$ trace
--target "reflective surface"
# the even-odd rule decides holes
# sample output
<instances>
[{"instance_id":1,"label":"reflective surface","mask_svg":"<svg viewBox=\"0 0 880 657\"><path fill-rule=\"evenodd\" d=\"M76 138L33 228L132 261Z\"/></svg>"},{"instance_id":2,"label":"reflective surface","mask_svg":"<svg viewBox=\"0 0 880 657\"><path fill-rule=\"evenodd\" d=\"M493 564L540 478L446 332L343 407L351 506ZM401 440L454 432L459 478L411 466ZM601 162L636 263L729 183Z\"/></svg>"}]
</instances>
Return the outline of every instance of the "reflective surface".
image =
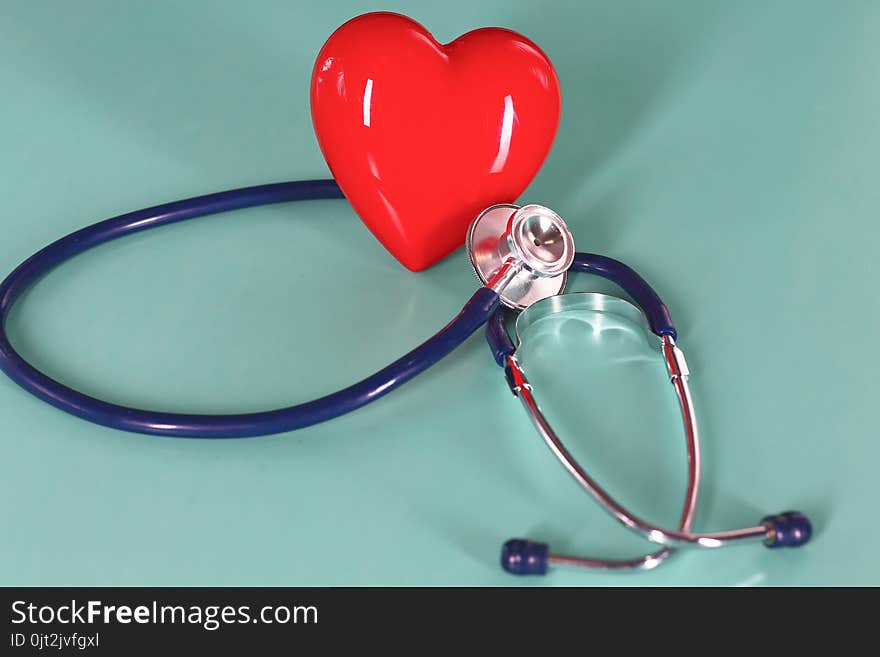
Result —
<instances>
[{"instance_id":1,"label":"reflective surface","mask_svg":"<svg viewBox=\"0 0 880 657\"><path fill-rule=\"evenodd\" d=\"M446 45L439 44L424 27L400 15L385 13L358 17L339 28L322 48L315 63L311 95L312 113L319 144L336 179L366 225L395 257L411 270L424 269L463 244L467 226L486 206L515 200L539 169L551 147L559 122L560 94L557 78L550 61L533 42L508 30L482 29L465 34Z\"/></svg>"},{"instance_id":2,"label":"reflective surface","mask_svg":"<svg viewBox=\"0 0 880 657\"><path fill-rule=\"evenodd\" d=\"M565 308L552 298L523 313L515 328L521 343L518 358L550 427L567 449L605 490L640 517L674 529L678 525L687 492L687 446L680 413L659 348L660 339L646 331L642 314L628 302L603 295L574 295L567 300L572 306ZM615 558L642 554L658 549L640 537L632 537L572 480L544 444L532 426L533 441L544 451L532 457L555 465L573 502L580 500L580 517L570 519L569 533L578 541L567 540L557 531L534 529L523 537L548 542L553 553ZM661 569L674 568L676 563L705 557L681 550ZM698 504L696 528L705 528L704 511ZM569 288L583 288L583 277L571 276ZM550 516L562 498L553 498L544 510ZM520 399L510 410L523 416ZM711 473L704 474L705 482L711 491ZM731 558L720 553L711 556L714 560ZM517 535L515 527L504 536Z\"/></svg>"},{"instance_id":3,"label":"reflective surface","mask_svg":"<svg viewBox=\"0 0 880 657\"><path fill-rule=\"evenodd\" d=\"M875 251L880 238L880 122L878 3L737 2L542 2L514 0L300 4L279 0L258 3L157 0L147 3L83 0L73 3L0 3L0 184L3 194L0 270L6 271L58 235L125 210L239 185L328 175L310 126L308 88L314 56L334 27L369 7L410 12L443 42L484 24L509 26L541 44L555 63L566 99L557 141L538 177L519 201L547 204L566 219L580 248L616 257L638 269L668 302L685 345L703 437L703 489L695 526L715 529L751 523L764 512L794 507L813 513L817 534L802 550L743 549L678 555L660 569L632 575L557 569L546 577L522 580L499 570L498 547L509 536L544 539L560 551L607 556L637 554L644 546L585 497L535 435L478 335L429 374L357 413L287 436L213 445L129 435L92 426L42 404L9 382L0 382L0 580L9 584L298 584L677 585L880 584L877 463L878 333ZM34 286L10 321L18 344L47 373L116 401L182 411L243 412L331 391L386 364L448 322L476 285L463 249L418 276L404 272L342 202L317 202L247 211L142 235L75 260ZM606 332L586 368L553 378L564 433L615 493L656 521L676 525L684 491L683 441L664 366L639 333ZM569 290L614 290L584 275L571 275Z\"/></svg>"},{"instance_id":4,"label":"reflective surface","mask_svg":"<svg viewBox=\"0 0 880 657\"><path fill-rule=\"evenodd\" d=\"M582 340L596 340L604 333L623 333L629 336L643 336L648 345L660 351L661 339L650 331L646 317L638 306L620 297L608 294L585 292L575 292L548 298L532 304L516 317L516 333L521 346L537 323L542 322L543 331L538 333L539 338L548 331L559 337L560 323L571 321L583 325L584 332L581 336ZM577 352L581 351L580 347L576 344Z\"/></svg>"},{"instance_id":5,"label":"reflective surface","mask_svg":"<svg viewBox=\"0 0 880 657\"><path fill-rule=\"evenodd\" d=\"M685 505L678 530L670 530L645 519L623 505L594 479L565 445L563 439L555 432L538 402L539 394L529 382L524 369L514 354L508 357L507 363L514 381L513 391L520 399L530 419L549 448L577 483L607 512L621 524L649 540L666 546L716 548L742 543L773 542L773 529L763 521L745 528L706 533L691 530L690 524L693 519L699 494L700 469L698 424L688 383L689 372L683 352L669 335L662 339L662 356L679 404L686 438L689 471ZM538 322L553 323L572 318L580 319L583 327L591 326L590 330L581 332L580 341L594 341L610 325L642 322L644 332L651 342L652 335L647 319L638 308L623 299L598 293L569 293L542 300L534 304L521 314L517 321L517 333L521 350L523 337ZM648 556L638 561L627 560L622 564L590 558L581 559L581 566L607 568L631 567L649 569L655 567L665 554ZM564 362L557 363L558 370L573 368L580 371L579 362L567 349ZM574 566L577 560L567 556L556 557L556 561Z\"/></svg>"},{"instance_id":6,"label":"reflective surface","mask_svg":"<svg viewBox=\"0 0 880 657\"><path fill-rule=\"evenodd\" d=\"M533 304L517 317L516 326L518 349L522 349L523 340L537 323L543 320L545 327L570 318L581 320L583 328L592 327L575 338L578 342L588 341L599 332L594 328L604 324L629 325L629 329L640 326L649 344L659 344L659 338L651 332L648 321L640 308L620 298L598 293L570 293L548 298ZM643 524L589 476L569 449L565 447L538 404L533 386L527 383L524 370L515 355L507 360L515 379L522 382L514 391L519 398L538 432L553 453L584 490L592 496L604 510L628 527L637 527L653 541L652 531L644 532ZM699 497L700 467L700 448L697 424L685 376L682 382L673 381L681 410L686 444L687 482L678 528L681 533L691 531ZM550 564L616 570L633 569L650 570L657 567L674 553L670 546L638 557L620 558L574 556L550 553ZM576 353L566 353L564 363L556 363L560 370L572 368L579 369ZM666 348L671 338L664 337L662 345Z\"/></svg>"}]
</instances>

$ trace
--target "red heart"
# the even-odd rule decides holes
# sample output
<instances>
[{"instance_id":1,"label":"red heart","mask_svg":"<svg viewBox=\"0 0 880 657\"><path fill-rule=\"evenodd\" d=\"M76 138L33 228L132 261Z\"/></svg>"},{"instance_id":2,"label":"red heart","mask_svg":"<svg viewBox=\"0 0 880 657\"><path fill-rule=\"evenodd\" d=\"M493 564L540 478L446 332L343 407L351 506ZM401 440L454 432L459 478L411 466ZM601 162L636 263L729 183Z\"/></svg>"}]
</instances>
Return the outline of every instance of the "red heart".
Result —
<instances>
[{"instance_id":1,"label":"red heart","mask_svg":"<svg viewBox=\"0 0 880 657\"><path fill-rule=\"evenodd\" d=\"M381 12L358 16L337 29L320 51L313 72L311 88L312 117L319 144L336 181L367 227L400 262L412 271L424 270L463 244L467 227L477 214L492 204L512 202L523 192L546 158L557 130L561 105L559 83L551 62L535 44L513 31L490 27L469 32L446 45L439 44L422 26L403 15Z\"/></svg>"}]
</instances>

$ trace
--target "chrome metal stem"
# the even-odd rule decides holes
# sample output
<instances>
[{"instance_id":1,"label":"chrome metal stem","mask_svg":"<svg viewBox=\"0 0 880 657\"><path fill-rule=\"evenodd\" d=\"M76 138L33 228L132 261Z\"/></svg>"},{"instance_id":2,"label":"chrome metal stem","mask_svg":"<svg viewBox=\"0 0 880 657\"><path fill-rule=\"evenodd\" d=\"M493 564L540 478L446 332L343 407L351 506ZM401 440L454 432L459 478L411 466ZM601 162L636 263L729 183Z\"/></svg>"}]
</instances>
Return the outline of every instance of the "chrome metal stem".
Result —
<instances>
[{"instance_id":1,"label":"chrome metal stem","mask_svg":"<svg viewBox=\"0 0 880 657\"><path fill-rule=\"evenodd\" d=\"M674 340L669 335L662 338L662 349L671 381L674 387L680 410L686 438L688 465L688 479L686 491L686 502L679 526L679 531L689 532L692 526L698 498L701 467L699 433L697 420L688 385L689 372L683 352L676 346Z\"/></svg>"},{"instance_id":2,"label":"chrome metal stem","mask_svg":"<svg viewBox=\"0 0 880 657\"><path fill-rule=\"evenodd\" d=\"M504 290L522 270L524 265L523 261L515 258L508 258L491 278L486 283L485 285L500 295Z\"/></svg>"}]
</instances>

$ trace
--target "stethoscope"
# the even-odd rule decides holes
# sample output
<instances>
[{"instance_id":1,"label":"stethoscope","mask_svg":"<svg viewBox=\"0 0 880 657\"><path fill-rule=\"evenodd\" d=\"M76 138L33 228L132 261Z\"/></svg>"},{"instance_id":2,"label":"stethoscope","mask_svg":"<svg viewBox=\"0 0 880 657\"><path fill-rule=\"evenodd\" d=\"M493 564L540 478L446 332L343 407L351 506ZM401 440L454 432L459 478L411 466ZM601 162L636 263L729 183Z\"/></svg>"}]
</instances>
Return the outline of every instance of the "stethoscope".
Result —
<instances>
[{"instance_id":1,"label":"stethoscope","mask_svg":"<svg viewBox=\"0 0 880 657\"><path fill-rule=\"evenodd\" d=\"M688 385L689 371L669 312L657 293L631 267L602 255L575 252L573 238L564 221L550 209L537 205L497 205L484 210L469 227L465 242L473 269L482 284L450 323L418 347L372 375L344 389L306 403L270 411L229 415L165 413L121 406L83 394L41 373L21 357L10 343L5 326L11 308L29 286L59 264L91 248L126 235L193 218L244 208L288 201L345 198L334 180L314 180L248 187L165 204L111 218L65 236L26 259L0 285L0 368L21 387L57 408L97 424L136 433L193 438L228 438L266 435L303 428L355 410L387 394L448 355L480 327L487 323L487 339L496 362L503 368L508 385L555 456L580 485L621 524L662 547L653 553L627 559L599 559L552 554L546 544L513 538L502 546L502 567L513 574L544 574L549 564L606 569L651 569L664 562L674 549L686 547L716 548L735 544L760 542L771 548L801 546L809 540L812 530L808 518L795 510L765 517L754 527L711 533L693 533L692 526L699 494L700 466L698 427ZM687 446L688 480L683 510L676 530L662 528L637 517L608 494L572 456L543 414L518 356L522 333L540 317L575 311L596 311L638 322L662 355L681 410ZM624 290L634 302L601 293L564 293L568 271L586 272L606 278ZM509 316L517 312L515 342L507 328Z\"/></svg>"}]
</instances>

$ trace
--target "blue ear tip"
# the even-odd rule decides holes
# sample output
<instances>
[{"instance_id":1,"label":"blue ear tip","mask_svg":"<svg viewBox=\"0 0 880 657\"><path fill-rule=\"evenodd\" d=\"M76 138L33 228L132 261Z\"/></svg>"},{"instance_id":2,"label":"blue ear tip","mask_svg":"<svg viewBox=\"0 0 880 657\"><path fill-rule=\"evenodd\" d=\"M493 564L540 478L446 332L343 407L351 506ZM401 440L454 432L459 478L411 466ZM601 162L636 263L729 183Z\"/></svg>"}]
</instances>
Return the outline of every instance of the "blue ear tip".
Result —
<instances>
[{"instance_id":1,"label":"blue ear tip","mask_svg":"<svg viewBox=\"0 0 880 657\"><path fill-rule=\"evenodd\" d=\"M546 575L549 553L549 548L548 544L529 541L522 539L511 539L504 544L501 551L501 566L507 572L518 575Z\"/></svg>"},{"instance_id":2,"label":"blue ear tip","mask_svg":"<svg viewBox=\"0 0 880 657\"><path fill-rule=\"evenodd\" d=\"M791 547L798 547L805 544L810 540L812 533L812 526L810 520L802 513L795 511L788 511L775 515L765 516L760 523L773 529L772 538L766 544L768 548Z\"/></svg>"}]
</instances>

